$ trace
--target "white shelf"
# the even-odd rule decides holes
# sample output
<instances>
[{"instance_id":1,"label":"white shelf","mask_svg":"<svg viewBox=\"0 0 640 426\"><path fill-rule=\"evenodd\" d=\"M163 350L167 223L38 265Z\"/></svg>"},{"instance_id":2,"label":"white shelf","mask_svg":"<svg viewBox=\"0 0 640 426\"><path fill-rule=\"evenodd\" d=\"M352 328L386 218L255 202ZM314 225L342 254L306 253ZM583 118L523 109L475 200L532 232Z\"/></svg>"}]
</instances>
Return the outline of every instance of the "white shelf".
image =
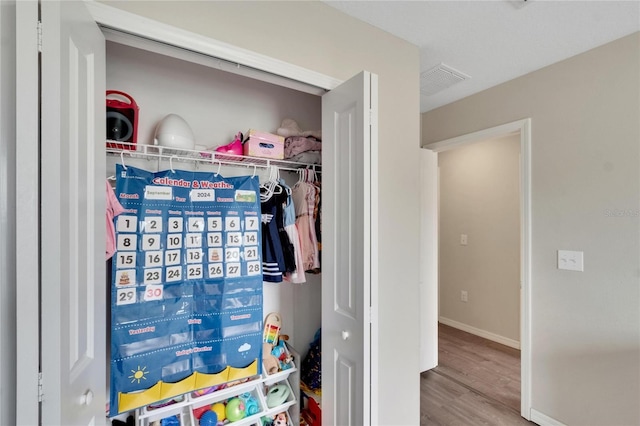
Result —
<instances>
[{"instance_id":1,"label":"white shelf","mask_svg":"<svg viewBox=\"0 0 640 426\"><path fill-rule=\"evenodd\" d=\"M123 162L128 158L156 158L179 162L187 161L192 162L214 164L262 168L267 168L275 166L283 170L296 171L300 169L311 169L317 173L321 173L322 166L319 164L311 164L266 158L227 154L222 154L210 151L186 150L179 150L153 145L135 143L137 144L108 140L106 144L117 144L117 147L111 147L107 146L106 151L107 155L120 156Z\"/></svg>"},{"instance_id":2,"label":"white shelf","mask_svg":"<svg viewBox=\"0 0 640 426\"><path fill-rule=\"evenodd\" d=\"M183 400L167 406L153 409L143 407L136 410L136 426L149 426L154 422L176 415L180 416L180 426L199 426L199 420L194 416L193 410L248 393L258 402L259 412L229 424L236 426L256 425L261 426L261 418L265 416L271 416L287 410L291 425L297 425L299 415L298 398L299 388L298 369L295 363L300 355L287 345L287 349L294 357L294 361L290 362L291 368L284 370L272 375L268 375L263 367L261 375L249 381L199 396L192 393L183 395ZM267 404L266 395L268 388L276 384L283 384L290 390L287 398L283 403L275 407L269 408Z\"/></svg>"}]
</instances>

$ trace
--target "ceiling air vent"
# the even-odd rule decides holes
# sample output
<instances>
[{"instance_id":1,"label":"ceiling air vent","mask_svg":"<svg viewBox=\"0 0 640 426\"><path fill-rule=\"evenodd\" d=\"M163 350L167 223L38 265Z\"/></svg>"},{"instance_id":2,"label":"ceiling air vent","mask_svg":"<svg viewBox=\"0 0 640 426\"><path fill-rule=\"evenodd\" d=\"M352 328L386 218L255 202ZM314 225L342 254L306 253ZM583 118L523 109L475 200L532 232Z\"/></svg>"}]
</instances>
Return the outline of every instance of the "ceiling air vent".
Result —
<instances>
[{"instance_id":1,"label":"ceiling air vent","mask_svg":"<svg viewBox=\"0 0 640 426\"><path fill-rule=\"evenodd\" d=\"M446 65L441 63L442 64L421 73L421 93L428 96L441 91L463 81L471 78L471 77Z\"/></svg>"}]
</instances>

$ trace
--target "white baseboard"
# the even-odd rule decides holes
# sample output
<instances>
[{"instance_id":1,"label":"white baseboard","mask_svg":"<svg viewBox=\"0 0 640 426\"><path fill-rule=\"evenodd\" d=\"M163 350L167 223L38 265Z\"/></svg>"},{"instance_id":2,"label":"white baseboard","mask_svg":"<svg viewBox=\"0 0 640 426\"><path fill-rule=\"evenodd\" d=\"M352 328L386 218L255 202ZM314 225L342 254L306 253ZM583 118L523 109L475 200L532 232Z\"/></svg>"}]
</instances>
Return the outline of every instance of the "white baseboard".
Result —
<instances>
[{"instance_id":1,"label":"white baseboard","mask_svg":"<svg viewBox=\"0 0 640 426\"><path fill-rule=\"evenodd\" d=\"M531 417L530 421L531 421L541 426L566 426L566 425L532 408L530 411Z\"/></svg>"},{"instance_id":2,"label":"white baseboard","mask_svg":"<svg viewBox=\"0 0 640 426\"><path fill-rule=\"evenodd\" d=\"M490 340L516 349L520 349L520 342L515 340L473 327L463 323L440 316L439 318L439 322L452 327Z\"/></svg>"}]
</instances>

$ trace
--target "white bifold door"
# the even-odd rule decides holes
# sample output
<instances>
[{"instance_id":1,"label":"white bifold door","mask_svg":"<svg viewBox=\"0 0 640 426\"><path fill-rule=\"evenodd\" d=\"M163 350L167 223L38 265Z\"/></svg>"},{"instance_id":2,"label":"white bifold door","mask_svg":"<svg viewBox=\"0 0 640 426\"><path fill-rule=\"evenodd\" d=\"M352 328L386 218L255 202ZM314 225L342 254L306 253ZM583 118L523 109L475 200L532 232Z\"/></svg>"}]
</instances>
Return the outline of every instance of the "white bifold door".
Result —
<instances>
[{"instance_id":1,"label":"white bifold door","mask_svg":"<svg viewBox=\"0 0 640 426\"><path fill-rule=\"evenodd\" d=\"M92 425L105 423L106 382L105 219L106 182L105 161L105 43L103 35L82 2L57 2L43 1L41 5L42 32L41 99L42 108L40 146L41 153L40 184L41 209L40 213L41 309L41 359L43 394L40 422L44 425Z\"/></svg>"},{"instance_id":2,"label":"white bifold door","mask_svg":"<svg viewBox=\"0 0 640 426\"><path fill-rule=\"evenodd\" d=\"M363 72L323 96L322 105L323 157L322 200L322 244L329 249L322 252L322 407L323 425L366 425L376 421L371 402L376 400L372 377L375 372L376 323L375 318L377 244L377 75Z\"/></svg>"}]
</instances>

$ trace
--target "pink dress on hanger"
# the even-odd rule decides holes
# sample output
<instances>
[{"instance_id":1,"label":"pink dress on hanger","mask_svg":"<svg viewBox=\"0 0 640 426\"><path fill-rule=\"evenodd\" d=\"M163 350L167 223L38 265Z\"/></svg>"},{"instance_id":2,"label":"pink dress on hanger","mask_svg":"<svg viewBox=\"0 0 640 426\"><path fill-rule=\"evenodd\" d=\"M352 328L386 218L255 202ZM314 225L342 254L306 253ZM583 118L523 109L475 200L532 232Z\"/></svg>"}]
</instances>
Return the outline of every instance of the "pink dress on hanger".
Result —
<instances>
[{"instance_id":1,"label":"pink dress on hanger","mask_svg":"<svg viewBox=\"0 0 640 426\"><path fill-rule=\"evenodd\" d=\"M304 271L313 271L320 267L317 243L315 231L313 214L315 205L316 189L314 186L306 182L297 182L292 191L293 200L296 211L296 224L300 239Z\"/></svg>"},{"instance_id":2,"label":"pink dress on hanger","mask_svg":"<svg viewBox=\"0 0 640 426\"><path fill-rule=\"evenodd\" d=\"M112 257L116 250L114 219L115 217L124 212L124 209L118 200L111 185L106 180L106 255L106 260Z\"/></svg>"}]
</instances>

